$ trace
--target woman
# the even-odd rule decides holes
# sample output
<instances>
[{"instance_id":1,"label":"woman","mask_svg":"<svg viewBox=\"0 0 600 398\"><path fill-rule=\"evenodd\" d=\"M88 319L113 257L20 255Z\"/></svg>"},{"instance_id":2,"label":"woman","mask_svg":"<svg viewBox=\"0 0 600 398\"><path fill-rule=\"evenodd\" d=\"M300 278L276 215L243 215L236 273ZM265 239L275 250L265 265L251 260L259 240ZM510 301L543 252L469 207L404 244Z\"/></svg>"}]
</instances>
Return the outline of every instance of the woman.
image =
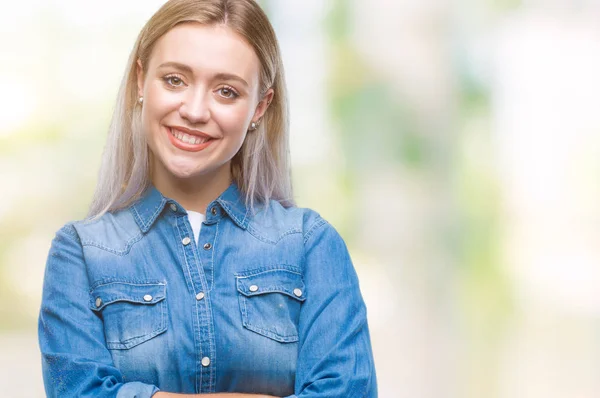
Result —
<instances>
[{"instance_id":1,"label":"woman","mask_svg":"<svg viewBox=\"0 0 600 398\"><path fill-rule=\"evenodd\" d=\"M342 238L315 211L293 207L288 158L287 102L281 59L275 34L264 13L253 0L170 0L149 20L137 39L119 95L89 219L65 225L53 240L46 267L39 331L45 385L48 396L73 397L177 397L179 393L235 397L263 396L332 397L376 397L376 383L365 310L354 269Z\"/></svg>"}]
</instances>

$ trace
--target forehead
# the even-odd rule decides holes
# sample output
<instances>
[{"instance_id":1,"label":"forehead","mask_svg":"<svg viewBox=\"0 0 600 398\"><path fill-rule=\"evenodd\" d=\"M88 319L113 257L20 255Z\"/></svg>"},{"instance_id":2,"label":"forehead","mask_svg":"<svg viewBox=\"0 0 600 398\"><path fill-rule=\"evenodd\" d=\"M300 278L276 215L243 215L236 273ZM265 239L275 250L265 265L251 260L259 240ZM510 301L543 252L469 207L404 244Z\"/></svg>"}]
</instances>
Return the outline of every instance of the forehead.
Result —
<instances>
[{"instance_id":1,"label":"forehead","mask_svg":"<svg viewBox=\"0 0 600 398\"><path fill-rule=\"evenodd\" d=\"M225 25L204 25L197 23L184 23L173 28L158 40L152 52L149 65L150 70L166 62L175 62L184 64L190 67L196 75L223 73L235 74L243 78L250 84L258 84L259 68L259 61L252 47L238 34Z\"/></svg>"}]
</instances>

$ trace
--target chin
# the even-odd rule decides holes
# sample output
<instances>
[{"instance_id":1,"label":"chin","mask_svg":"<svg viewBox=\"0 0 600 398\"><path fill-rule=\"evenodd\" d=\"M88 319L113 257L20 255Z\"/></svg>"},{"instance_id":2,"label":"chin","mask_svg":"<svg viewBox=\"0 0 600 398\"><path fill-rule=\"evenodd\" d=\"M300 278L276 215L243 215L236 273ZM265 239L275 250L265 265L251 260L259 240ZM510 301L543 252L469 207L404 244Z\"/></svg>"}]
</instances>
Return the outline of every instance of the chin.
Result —
<instances>
[{"instance_id":1,"label":"chin","mask_svg":"<svg viewBox=\"0 0 600 398\"><path fill-rule=\"evenodd\" d=\"M178 179L187 179L199 176L206 173L201 170L198 170L193 168L189 169L183 168L169 168L168 170L170 174L174 177Z\"/></svg>"},{"instance_id":2,"label":"chin","mask_svg":"<svg viewBox=\"0 0 600 398\"><path fill-rule=\"evenodd\" d=\"M205 176L221 174L223 170L220 164L207 164L200 159L193 159L185 157L172 156L162 158L163 169L173 178L179 180L185 180L199 178Z\"/></svg>"}]
</instances>

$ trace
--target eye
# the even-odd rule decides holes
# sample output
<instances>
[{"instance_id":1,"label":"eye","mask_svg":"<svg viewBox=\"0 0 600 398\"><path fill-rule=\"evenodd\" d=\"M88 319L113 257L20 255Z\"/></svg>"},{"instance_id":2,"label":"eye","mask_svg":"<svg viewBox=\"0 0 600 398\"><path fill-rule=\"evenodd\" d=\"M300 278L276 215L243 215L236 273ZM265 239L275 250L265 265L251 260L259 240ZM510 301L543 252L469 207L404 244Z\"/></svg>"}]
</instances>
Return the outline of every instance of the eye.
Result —
<instances>
[{"instance_id":1,"label":"eye","mask_svg":"<svg viewBox=\"0 0 600 398\"><path fill-rule=\"evenodd\" d=\"M234 99L238 97L239 97L239 95L236 91L236 90L229 86L224 86L220 88L217 91L221 97L228 99Z\"/></svg>"},{"instance_id":2,"label":"eye","mask_svg":"<svg viewBox=\"0 0 600 398\"><path fill-rule=\"evenodd\" d=\"M180 87L184 85L184 84L183 80L179 77L175 75L169 75L164 77L163 76L163 81L167 84L172 87Z\"/></svg>"}]
</instances>

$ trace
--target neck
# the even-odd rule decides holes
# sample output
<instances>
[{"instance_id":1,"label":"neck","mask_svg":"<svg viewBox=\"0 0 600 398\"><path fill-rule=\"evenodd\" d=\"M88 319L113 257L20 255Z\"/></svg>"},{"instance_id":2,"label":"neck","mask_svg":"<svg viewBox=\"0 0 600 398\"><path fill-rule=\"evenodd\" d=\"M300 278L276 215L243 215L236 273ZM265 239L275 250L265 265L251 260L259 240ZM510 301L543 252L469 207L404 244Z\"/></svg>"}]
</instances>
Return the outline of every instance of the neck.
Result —
<instances>
[{"instance_id":1,"label":"neck","mask_svg":"<svg viewBox=\"0 0 600 398\"><path fill-rule=\"evenodd\" d=\"M164 172L165 170L157 170L153 175L152 181L154 185L164 196L175 200L187 210L195 211L206 215L207 206L229 187L231 183L231 175L229 167L225 167L216 172L198 176L191 178L179 178Z\"/></svg>"}]
</instances>

